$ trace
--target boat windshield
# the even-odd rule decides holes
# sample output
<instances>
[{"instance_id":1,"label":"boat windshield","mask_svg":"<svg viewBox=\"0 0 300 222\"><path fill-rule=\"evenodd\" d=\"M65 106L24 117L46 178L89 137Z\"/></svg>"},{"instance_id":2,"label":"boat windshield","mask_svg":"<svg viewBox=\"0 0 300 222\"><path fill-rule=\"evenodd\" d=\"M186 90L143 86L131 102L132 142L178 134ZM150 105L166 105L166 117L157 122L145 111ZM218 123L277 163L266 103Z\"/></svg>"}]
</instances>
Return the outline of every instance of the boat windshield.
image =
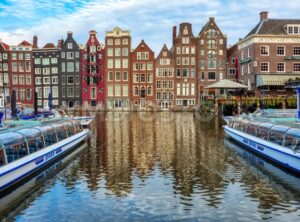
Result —
<instances>
[{"instance_id":1,"label":"boat windshield","mask_svg":"<svg viewBox=\"0 0 300 222\"><path fill-rule=\"evenodd\" d=\"M286 134L284 146L289 148L295 151L295 152L299 150L300 150L300 129L292 128L293 129L289 129Z\"/></svg>"},{"instance_id":2,"label":"boat windshield","mask_svg":"<svg viewBox=\"0 0 300 222\"><path fill-rule=\"evenodd\" d=\"M24 136L16 132L5 132L7 133L0 134L0 140L1 144L6 155L7 161L9 163L21 158L27 155L28 153L28 151L26 141Z\"/></svg>"},{"instance_id":3,"label":"boat windshield","mask_svg":"<svg viewBox=\"0 0 300 222\"><path fill-rule=\"evenodd\" d=\"M286 133L290 128L290 127L283 125L274 125L271 129L269 137L268 141L269 140L271 142L282 146L283 144L284 138Z\"/></svg>"}]
</instances>

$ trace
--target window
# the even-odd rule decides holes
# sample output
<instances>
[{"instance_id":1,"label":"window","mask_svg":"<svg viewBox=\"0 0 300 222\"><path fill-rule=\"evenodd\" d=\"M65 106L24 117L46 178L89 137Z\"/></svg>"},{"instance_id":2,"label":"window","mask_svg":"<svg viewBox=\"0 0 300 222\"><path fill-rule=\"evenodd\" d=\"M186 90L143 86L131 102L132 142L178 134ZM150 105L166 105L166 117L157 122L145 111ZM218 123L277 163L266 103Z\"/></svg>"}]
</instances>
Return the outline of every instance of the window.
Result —
<instances>
[{"instance_id":1,"label":"window","mask_svg":"<svg viewBox=\"0 0 300 222\"><path fill-rule=\"evenodd\" d=\"M17 62L13 62L11 63L12 69L13 72L17 72Z\"/></svg>"},{"instance_id":2,"label":"window","mask_svg":"<svg viewBox=\"0 0 300 222\"><path fill-rule=\"evenodd\" d=\"M74 77L72 76L67 76L67 84L74 84Z\"/></svg>"},{"instance_id":3,"label":"window","mask_svg":"<svg viewBox=\"0 0 300 222\"><path fill-rule=\"evenodd\" d=\"M56 67L52 67L51 70L52 75L53 74L57 74L58 72L58 68Z\"/></svg>"},{"instance_id":4,"label":"window","mask_svg":"<svg viewBox=\"0 0 300 222\"><path fill-rule=\"evenodd\" d=\"M247 73L250 74L251 70L251 63L248 63L247 68Z\"/></svg>"},{"instance_id":5,"label":"window","mask_svg":"<svg viewBox=\"0 0 300 222\"><path fill-rule=\"evenodd\" d=\"M122 48L122 56L128 56L128 48Z\"/></svg>"},{"instance_id":6,"label":"window","mask_svg":"<svg viewBox=\"0 0 300 222\"><path fill-rule=\"evenodd\" d=\"M53 76L52 79L52 84L58 84L58 77L57 76Z\"/></svg>"},{"instance_id":7,"label":"window","mask_svg":"<svg viewBox=\"0 0 300 222\"><path fill-rule=\"evenodd\" d=\"M68 49L72 49L73 47L73 43L67 43L67 47Z\"/></svg>"},{"instance_id":8,"label":"window","mask_svg":"<svg viewBox=\"0 0 300 222\"><path fill-rule=\"evenodd\" d=\"M223 43L223 39L219 39L219 44L222 45Z\"/></svg>"},{"instance_id":9,"label":"window","mask_svg":"<svg viewBox=\"0 0 300 222\"><path fill-rule=\"evenodd\" d=\"M51 63L53 64L57 64L57 58L51 58Z\"/></svg>"},{"instance_id":10,"label":"window","mask_svg":"<svg viewBox=\"0 0 300 222\"><path fill-rule=\"evenodd\" d=\"M8 71L8 63L3 63L3 71Z\"/></svg>"},{"instance_id":11,"label":"window","mask_svg":"<svg viewBox=\"0 0 300 222\"><path fill-rule=\"evenodd\" d=\"M191 74L191 78L194 78L195 76L195 69L192 69L190 70Z\"/></svg>"},{"instance_id":12,"label":"window","mask_svg":"<svg viewBox=\"0 0 300 222\"><path fill-rule=\"evenodd\" d=\"M34 61L35 64L40 64L41 63L41 59L39 58L35 58Z\"/></svg>"},{"instance_id":13,"label":"window","mask_svg":"<svg viewBox=\"0 0 300 222\"><path fill-rule=\"evenodd\" d=\"M113 85L108 85L108 96L114 96L113 89Z\"/></svg>"},{"instance_id":14,"label":"window","mask_svg":"<svg viewBox=\"0 0 300 222\"><path fill-rule=\"evenodd\" d=\"M128 72L123 72L123 81L128 81Z\"/></svg>"},{"instance_id":15,"label":"window","mask_svg":"<svg viewBox=\"0 0 300 222\"><path fill-rule=\"evenodd\" d=\"M141 83L145 83L146 81L146 74L140 74L140 81Z\"/></svg>"},{"instance_id":16,"label":"window","mask_svg":"<svg viewBox=\"0 0 300 222\"><path fill-rule=\"evenodd\" d=\"M261 62L260 64L261 72L268 72L269 70L269 63L267 62Z\"/></svg>"},{"instance_id":17,"label":"window","mask_svg":"<svg viewBox=\"0 0 300 222\"><path fill-rule=\"evenodd\" d=\"M121 60L119 59L115 59L115 68L121 68Z\"/></svg>"},{"instance_id":18,"label":"window","mask_svg":"<svg viewBox=\"0 0 300 222\"><path fill-rule=\"evenodd\" d=\"M162 89L167 89L168 87L168 81L163 81L162 87L164 88Z\"/></svg>"},{"instance_id":19,"label":"window","mask_svg":"<svg viewBox=\"0 0 300 222\"><path fill-rule=\"evenodd\" d=\"M208 59L208 69L216 69L216 60L214 59L210 59L212 58Z\"/></svg>"},{"instance_id":20,"label":"window","mask_svg":"<svg viewBox=\"0 0 300 222\"><path fill-rule=\"evenodd\" d=\"M142 60L150 59L149 58L149 53L147 52L137 52L137 59Z\"/></svg>"},{"instance_id":21,"label":"window","mask_svg":"<svg viewBox=\"0 0 300 222\"><path fill-rule=\"evenodd\" d=\"M151 63L147 63L147 70L153 70L153 64Z\"/></svg>"},{"instance_id":22,"label":"window","mask_svg":"<svg viewBox=\"0 0 300 222\"><path fill-rule=\"evenodd\" d=\"M201 81L204 81L205 79L205 73L203 71L201 74Z\"/></svg>"},{"instance_id":23,"label":"window","mask_svg":"<svg viewBox=\"0 0 300 222\"><path fill-rule=\"evenodd\" d=\"M156 84L156 88L159 89L161 88L161 81L157 81Z\"/></svg>"},{"instance_id":24,"label":"window","mask_svg":"<svg viewBox=\"0 0 300 222\"><path fill-rule=\"evenodd\" d=\"M92 45L88 48L90 48L90 53L96 53L96 46L95 45ZM70 58L71 58L71 57L70 56Z\"/></svg>"},{"instance_id":25,"label":"window","mask_svg":"<svg viewBox=\"0 0 300 222\"><path fill-rule=\"evenodd\" d=\"M189 44L189 37L182 37L182 44Z\"/></svg>"},{"instance_id":26,"label":"window","mask_svg":"<svg viewBox=\"0 0 300 222\"><path fill-rule=\"evenodd\" d=\"M24 72L24 63L22 62L18 62L18 67L19 65L18 69L19 67L19 72Z\"/></svg>"},{"instance_id":27,"label":"window","mask_svg":"<svg viewBox=\"0 0 300 222\"><path fill-rule=\"evenodd\" d=\"M35 68L35 74L41 74L41 68Z\"/></svg>"},{"instance_id":28,"label":"window","mask_svg":"<svg viewBox=\"0 0 300 222\"><path fill-rule=\"evenodd\" d=\"M38 85L42 84L41 77L36 77L35 80L35 84Z\"/></svg>"},{"instance_id":29,"label":"window","mask_svg":"<svg viewBox=\"0 0 300 222\"><path fill-rule=\"evenodd\" d=\"M284 62L280 62L278 63L277 64L277 72L284 72L285 70L285 63Z\"/></svg>"},{"instance_id":30,"label":"window","mask_svg":"<svg viewBox=\"0 0 300 222\"><path fill-rule=\"evenodd\" d=\"M208 40L208 48L215 48L216 46L216 41L214 40Z\"/></svg>"},{"instance_id":31,"label":"window","mask_svg":"<svg viewBox=\"0 0 300 222\"><path fill-rule=\"evenodd\" d=\"M193 45L191 48L191 54L195 54L195 47Z\"/></svg>"},{"instance_id":32,"label":"window","mask_svg":"<svg viewBox=\"0 0 300 222\"><path fill-rule=\"evenodd\" d=\"M122 59L122 67L124 68L128 68L128 59Z\"/></svg>"},{"instance_id":33,"label":"window","mask_svg":"<svg viewBox=\"0 0 300 222\"><path fill-rule=\"evenodd\" d=\"M61 52L61 58L65 58L65 52Z\"/></svg>"},{"instance_id":34,"label":"window","mask_svg":"<svg viewBox=\"0 0 300 222\"><path fill-rule=\"evenodd\" d=\"M122 44L124 45L128 45L128 39L122 39Z\"/></svg>"},{"instance_id":35,"label":"window","mask_svg":"<svg viewBox=\"0 0 300 222\"><path fill-rule=\"evenodd\" d=\"M115 56L121 56L121 49L119 48L115 48Z\"/></svg>"},{"instance_id":36,"label":"window","mask_svg":"<svg viewBox=\"0 0 300 222\"><path fill-rule=\"evenodd\" d=\"M113 59L109 59L107 60L108 62L108 68L113 68Z\"/></svg>"},{"instance_id":37,"label":"window","mask_svg":"<svg viewBox=\"0 0 300 222\"><path fill-rule=\"evenodd\" d=\"M122 96L128 96L128 85L123 85L122 88Z\"/></svg>"},{"instance_id":38,"label":"window","mask_svg":"<svg viewBox=\"0 0 300 222\"><path fill-rule=\"evenodd\" d=\"M189 69L185 68L183 68L182 71L182 77L184 78L188 78L189 76Z\"/></svg>"},{"instance_id":39,"label":"window","mask_svg":"<svg viewBox=\"0 0 300 222\"><path fill-rule=\"evenodd\" d=\"M79 58L80 56L79 57L79 52L75 52L75 58Z\"/></svg>"},{"instance_id":40,"label":"window","mask_svg":"<svg viewBox=\"0 0 300 222\"><path fill-rule=\"evenodd\" d=\"M189 57L182 57L182 65L189 65Z\"/></svg>"},{"instance_id":41,"label":"window","mask_svg":"<svg viewBox=\"0 0 300 222\"><path fill-rule=\"evenodd\" d=\"M67 90L67 97L74 97L74 87L68 87Z\"/></svg>"},{"instance_id":42,"label":"window","mask_svg":"<svg viewBox=\"0 0 300 222\"><path fill-rule=\"evenodd\" d=\"M45 65L49 65L50 63L50 62L49 58L43 58L42 60L42 64Z\"/></svg>"},{"instance_id":43,"label":"window","mask_svg":"<svg viewBox=\"0 0 300 222\"><path fill-rule=\"evenodd\" d=\"M91 89L91 97L92 99L96 99L96 88L94 87L92 88Z\"/></svg>"},{"instance_id":44,"label":"window","mask_svg":"<svg viewBox=\"0 0 300 222\"><path fill-rule=\"evenodd\" d=\"M148 96L152 96L152 87L150 86L148 86L147 91Z\"/></svg>"},{"instance_id":45,"label":"window","mask_svg":"<svg viewBox=\"0 0 300 222\"><path fill-rule=\"evenodd\" d=\"M293 54L296 55L300 55L300 47L294 47L293 50Z\"/></svg>"},{"instance_id":46,"label":"window","mask_svg":"<svg viewBox=\"0 0 300 222\"><path fill-rule=\"evenodd\" d=\"M208 53L208 58L215 58L216 56L216 52L212 50L209 50Z\"/></svg>"},{"instance_id":47,"label":"window","mask_svg":"<svg viewBox=\"0 0 300 222\"><path fill-rule=\"evenodd\" d=\"M176 73L177 78L181 77L181 71L182 70L178 69L177 68Z\"/></svg>"},{"instance_id":48,"label":"window","mask_svg":"<svg viewBox=\"0 0 300 222\"><path fill-rule=\"evenodd\" d=\"M178 57L176 59L176 64L179 65L181 64L181 59L182 58Z\"/></svg>"},{"instance_id":49,"label":"window","mask_svg":"<svg viewBox=\"0 0 300 222\"><path fill-rule=\"evenodd\" d=\"M146 63L140 63L140 70L146 70Z\"/></svg>"},{"instance_id":50,"label":"window","mask_svg":"<svg viewBox=\"0 0 300 222\"><path fill-rule=\"evenodd\" d=\"M120 45L121 41L120 43L120 39L115 39L115 45Z\"/></svg>"},{"instance_id":51,"label":"window","mask_svg":"<svg viewBox=\"0 0 300 222\"><path fill-rule=\"evenodd\" d=\"M266 56L269 55L269 46L261 46L260 49L260 53L262 56Z\"/></svg>"},{"instance_id":52,"label":"window","mask_svg":"<svg viewBox=\"0 0 300 222\"><path fill-rule=\"evenodd\" d=\"M195 95L195 84L193 82L191 85L191 95Z\"/></svg>"},{"instance_id":53,"label":"window","mask_svg":"<svg viewBox=\"0 0 300 222\"><path fill-rule=\"evenodd\" d=\"M113 81L113 72L109 71L111 72L108 72L108 79L109 81Z\"/></svg>"},{"instance_id":54,"label":"window","mask_svg":"<svg viewBox=\"0 0 300 222\"><path fill-rule=\"evenodd\" d=\"M163 65L169 65L170 63L170 59L166 58L162 58L161 60L160 58L160 64ZM179 59L180 62L180 58L176 58Z\"/></svg>"},{"instance_id":55,"label":"window","mask_svg":"<svg viewBox=\"0 0 300 222\"><path fill-rule=\"evenodd\" d=\"M76 75L75 78L75 82L78 86L80 83L80 76Z\"/></svg>"},{"instance_id":56,"label":"window","mask_svg":"<svg viewBox=\"0 0 300 222\"><path fill-rule=\"evenodd\" d=\"M46 84L50 84L50 77L44 77L43 79L43 83Z\"/></svg>"},{"instance_id":57,"label":"window","mask_svg":"<svg viewBox=\"0 0 300 222\"><path fill-rule=\"evenodd\" d=\"M133 74L133 81L134 83L138 83L139 81L139 75L137 74Z\"/></svg>"},{"instance_id":58,"label":"window","mask_svg":"<svg viewBox=\"0 0 300 222\"><path fill-rule=\"evenodd\" d=\"M216 35L216 30L214 29L209 29L208 32L208 37L210 38L214 38Z\"/></svg>"},{"instance_id":59,"label":"window","mask_svg":"<svg viewBox=\"0 0 300 222\"><path fill-rule=\"evenodd\" d=\"M161 99L161 92L157 92L156 95L156 99L159 100Z\"/></svg>"},{"instance_id":60,"label":"window","mask_svg":"<svg viewBox=\"0 0 300 222\"><path fill-rule=\"evenodd\" d=\"M180 83L177 83L177 95L180 95L181 94L181 90Z\"/></svg>"},{"instance_id":61,"label":"window","mask_svg":"<svg viewBox=\"0 0 300 222\"><path fill-rule=\"evenodd\" d=\"M137 96L139 95L139 90L137 86L135 87L134 88L134 95Z\"/></svg>"},{"instance_id":62,"label":"window","mask_svg":"<svg viewBox=\"0 0 300 222\"><path fill-rule=\"evenodd\" d=\"M208 80L216 80L216 76L215 72L208 72Z\"/></svg>"},{"instance_id":63,"label":"window","mask_svg":"<svg viewBox=\"0 0 300 222\"><path fill-rule=\"evenodd\" d=\"M117 84L116 86L115 84L115 96L121 96L121 85Z\"/></svg>"},{"instance_id":64,"label":"window","mask_svg":"<svg viewBox=\"0 0 300 222\"><path fill-rule=\"evenodd\" d=\"M74 63L72 62L67 62L67 72L74 72Z\"/></svg>"},{"instance_id":65,"label":"window","mask_svg":"<svg viewBox=\"0 0 300 222\"><path fill-rule=\"evenodd\" d=\"M25 64L25 68L26 72L30 72L31 70L31 65L29 61L26 61Z\"/></svg>"},{"instance_id":66,"label":"window","mask_svg":"<svg viewBox=\"0 0 300 222\"><path fill-rule=\"evenodd\" d=\"M182 54L189 54L189 47L182 47Z\"/></svg>"},{"instance_id":67,"label":"window","mask_svg":"<svg viewBox=\"0 0 300 222\"><path fill-rule=\"evenodd\" d=\"M229 75L235 75L235 68L230 68L229 71Z\"/></svg>"},{"instance_id":68,"label":"window","mask_svg":"<svg viewBox=\"0 0 300 222\"><path fill-rule=\"evenodd\" d=\"M23 53L18 53L18 58L19 60L23 60Z\"/></svg>"},{"instance_id":69,"label":"window","mask_svg":"<svg viewBox=\"0 0 300 222\"><path fill-rule=\"evenodd\" d=\"M24 85L25 83L24 76L21 76L20 74L19 79L19 83L20 85Z\"/></svg>"},{"instance_id":70,"label":"window","mask_svg":"<svg viewBox=\"0 0 300 222\"><path fill-rule=\"evenodd\" d=\"M26 85L31 85L31 76L30 75L26 75Z\"/></svg>"},{"instance_id":71,"label":"window","mask_svg":"<svg viewBox=\"0 0 300 222\"><path fill-rule=\"evenodd\" d=\"M49 75L50 73L50 68L43 68L43 74L45 75Z\"/></svg>"},{"instance_id":72,"label":"window","mask_svg":"<svg viewBox=\"0 0 300 222\"><path fill-rule=\"evenodd\" d=\"M116 81L120 81L121 79L121 71L120 73L119 71L115 73L115 79Z\"/></svg>"},{"instance_id":73,"label":"window","mask_svg":"<svg viewBox=\"0 0 300 222\"><path fill-rule=\"evenodd\" d=\"M75 62L75 72L79 72L79 66L80 66L79 62Z\"/></svg>"},{"instance_id":74,"label":"window","mask_svg":"<svg viewBox=\"0 0 300 222\"><path fill-rule=\"evenodd\" d=\"M169 89L173 89L173 81L169 81Z\"/></svg>"},{"instance_id":75,"label":"window","mask_svg":"<svg viewBox=\"0 0 300 222\"><path fill-rule=\"evenodd\" d=\"M300 71L300 63L294 63L293 66L293 70L297 72Z\"/></svg>"},{"instance_id":76,"label":"window","mask_svg":"<svg viewBox=\"0 0 300 222\"><path fill-rule=\"evenodd\" d=\"M279 56L284 55L285 55L285 46L277 46L277 55L281 55Z\"/></svg>"},{"instance_id":77,"label":"window","mask_svg":"<svg viewBox=\"0 0 300 222\"><path fill-rule=\"evenodd\" d=\"M65 72L65 63L63 61L61 64L61 71L64 72Z\"/></svg>"},{"instance_id":78,"label":"window","mask_svg":"<svg viewBox=\"0 0 300 222\"><path fill-rule=\"evenodd\" d=\"M177 47L176 49L176 53L179 54L181 54L181 47Z\"/></svg>"},{"instance_id":79,"label":"window","mask_svg":"<svg viewBox=\"0 0 300 222\"><path fill-rule=\"evenodd\" d=\"M31 100L31 89L26 89L26 100Z\"/></svg>"},{"instance_id":80,"label":"window","mask_svg":"<svg viewBox=\"0 0 300 222\"><path fill-rule=\"evenodd\" d=\"M67 52L67 59L74 59L74 53L72 52Z\"/></svg>"},{"instance_id":81,"label":"window","mask_svg":"<svg viewBox=\"0 0 300 222\"><path fill-rule=\"evenodd\" d=\"M52 89L53 96L52 94L53 98L58 98L59 94L58 90L58 86L53 86Z\"/></svg>"},{"instance_id":82,"label":"window","mask_svg":"<svg viewBox=\"0 0 300 222\"><path fill-rule=\"evenodd\" d=\"M149 73L147 75L147 81L148 83L152 83L153 81L152 75L153 74Z\"/></svg>"}]
</instances>

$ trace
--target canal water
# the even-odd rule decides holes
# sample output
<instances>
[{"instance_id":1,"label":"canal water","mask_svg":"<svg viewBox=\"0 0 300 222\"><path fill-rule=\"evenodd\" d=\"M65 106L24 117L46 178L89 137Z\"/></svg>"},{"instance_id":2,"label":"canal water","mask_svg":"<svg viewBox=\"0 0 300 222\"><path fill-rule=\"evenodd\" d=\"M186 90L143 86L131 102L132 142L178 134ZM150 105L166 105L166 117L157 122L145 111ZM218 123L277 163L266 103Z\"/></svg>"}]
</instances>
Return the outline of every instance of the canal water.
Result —
<instances>
[{"instance_id":1,"label":"canal water","mask_svg":"<svg viewBox=\"0 0 300 222\"><path fill-rule=\"evenodd\" d=\"M5 221L105 221L259 221L265 220L274 221L298 221L300 217L300 179L289 173L245 150L225 137L220 119L207 116L203 117L186 112L182 113L119 113L98 114L93 129L93 135L87 143L82 145L74 152L51 167L32 178L21 187L0 199L0 217Z\"/></svg>"}]
</instances>

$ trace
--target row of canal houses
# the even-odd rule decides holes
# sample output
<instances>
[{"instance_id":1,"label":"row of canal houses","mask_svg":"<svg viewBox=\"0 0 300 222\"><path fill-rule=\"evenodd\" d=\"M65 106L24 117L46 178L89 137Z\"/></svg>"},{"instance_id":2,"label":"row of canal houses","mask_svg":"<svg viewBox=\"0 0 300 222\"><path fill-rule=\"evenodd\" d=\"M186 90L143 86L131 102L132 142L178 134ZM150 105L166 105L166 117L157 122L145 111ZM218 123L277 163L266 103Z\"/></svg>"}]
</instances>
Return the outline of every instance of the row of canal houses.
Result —
<instances>
[{"instance_id":1,"label":"row of canal houses","mask_svg":"<svg viewBox=\"0 0 300 222\"><path fill-rule=\"evenodd\" d=\"M29 106L33 105L34 91L38 93L38 106L45 108L49 106L49 96L51 92L53 107L66 107L73 108L81 106L123 110L159 108L165 110L169 109L194 108L199 102L199 98L205 92L204 87L222 78L225 72L226 50L227 40L215 22L211 17L208 22L196 37L193 33L192 25L188 23L181 23L177 32L177 27L173 27L173 46L169 49L165 44L156 58L154 52L143 39L134 50L132 49L130 32L117 27L105 34L105 45L100 42L95 31L90 31L88 40L85 45L80 45L74 40L72 32L68 32L66 40L60 39L57 44L49 43L40 48L38 44L38 37L34 35L32 45L26 40L15 46L10 46L0 41L0 81L2 98L6 97L7 103L12 90L16 90L17 102Z\"/></svg>"},{"instance_id":2,"label":"row of canal houses","mask_svg":"<svg viewBox=\"0 0 300 222\"><path fill-rule=\"evenodd\" d=\"M68 32L66 40L60 39L57 44L49 43L40 48L38 44L38 37L34 35L32 45L26 40L15 46L8 45L0 40L0 83L1 107L4 97L8 103L12 90L16 90L18 102L28 106L33 106L34 91L38 93L38 106L45 108L49 106L49 93L52 95L53 107L64 107L75 108L80 106L104 109L141 110L157 108L163 110L174 109L192 109L199 105L204 96L215 93L204 88L208 85L225 78L241 81L249 86L249 91L258 94L263 90L274 89L282 93L282 86L278 87L279 83L278 76L283 75L281 79L297 76L300 66L297 62L300 52L300 20L276 20L268 19L268 13L263 11L260 15L260 22L248 35L233 46L227 49L227 38L218 27L214 18L210 18L197 35L193 34L192 25L188 23L183 23L172 29L172 48L163 45L157 57L150 46L143 40L133 49L130 32L116 27L111 31L106 31L104 44L99 41L96 31L90 31L88 41L83 45L79 44L74 40L72 32ZM291 72L287 75L285 67L291 67ZM288 49L294 52L294 56L288 56ZM270 56L273 52L278 55ZM270 73L271 69L275 74Z\"/></svg>"}]
</instances>

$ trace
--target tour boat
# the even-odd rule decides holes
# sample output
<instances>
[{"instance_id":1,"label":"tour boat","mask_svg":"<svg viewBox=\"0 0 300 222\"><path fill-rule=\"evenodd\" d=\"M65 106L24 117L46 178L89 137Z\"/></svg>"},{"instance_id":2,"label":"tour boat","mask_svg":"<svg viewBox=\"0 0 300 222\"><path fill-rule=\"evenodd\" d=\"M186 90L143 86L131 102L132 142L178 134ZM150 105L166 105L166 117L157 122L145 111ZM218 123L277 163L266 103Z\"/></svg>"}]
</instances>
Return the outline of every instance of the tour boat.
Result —
<instances>
[{"instance_id":1,"label":"tour boat","mask_svg":"<svg viewBox=\"0 0 300 222\"><path fill-rule=\"evenodd\" d=\"M297 173L300 173L300 125L296 124L286 123L279 124L266 121L252 120L244 118L232 118L229 122L229 124L224 126L223 127L227 135L234 140L248 148L286 168L287 168Z\"/></svg>"},{"instance_id":2,"label":"tour boat","mask_svg":"<svg viewBox=\"0 0 300 222\"><path fill-rule=\"evenodd\" d=\"M83 129L79 121L71 120L60 120L62 121L45 122L35 121L34 125L31 125L29 121L25 121L26 123L24 127L9 128L0 132L0 192L4 190L28 176L34 172L48 164L50 162L60 157L83 141L89 134L89 129Z\"/></svg>"}]
</instances>

